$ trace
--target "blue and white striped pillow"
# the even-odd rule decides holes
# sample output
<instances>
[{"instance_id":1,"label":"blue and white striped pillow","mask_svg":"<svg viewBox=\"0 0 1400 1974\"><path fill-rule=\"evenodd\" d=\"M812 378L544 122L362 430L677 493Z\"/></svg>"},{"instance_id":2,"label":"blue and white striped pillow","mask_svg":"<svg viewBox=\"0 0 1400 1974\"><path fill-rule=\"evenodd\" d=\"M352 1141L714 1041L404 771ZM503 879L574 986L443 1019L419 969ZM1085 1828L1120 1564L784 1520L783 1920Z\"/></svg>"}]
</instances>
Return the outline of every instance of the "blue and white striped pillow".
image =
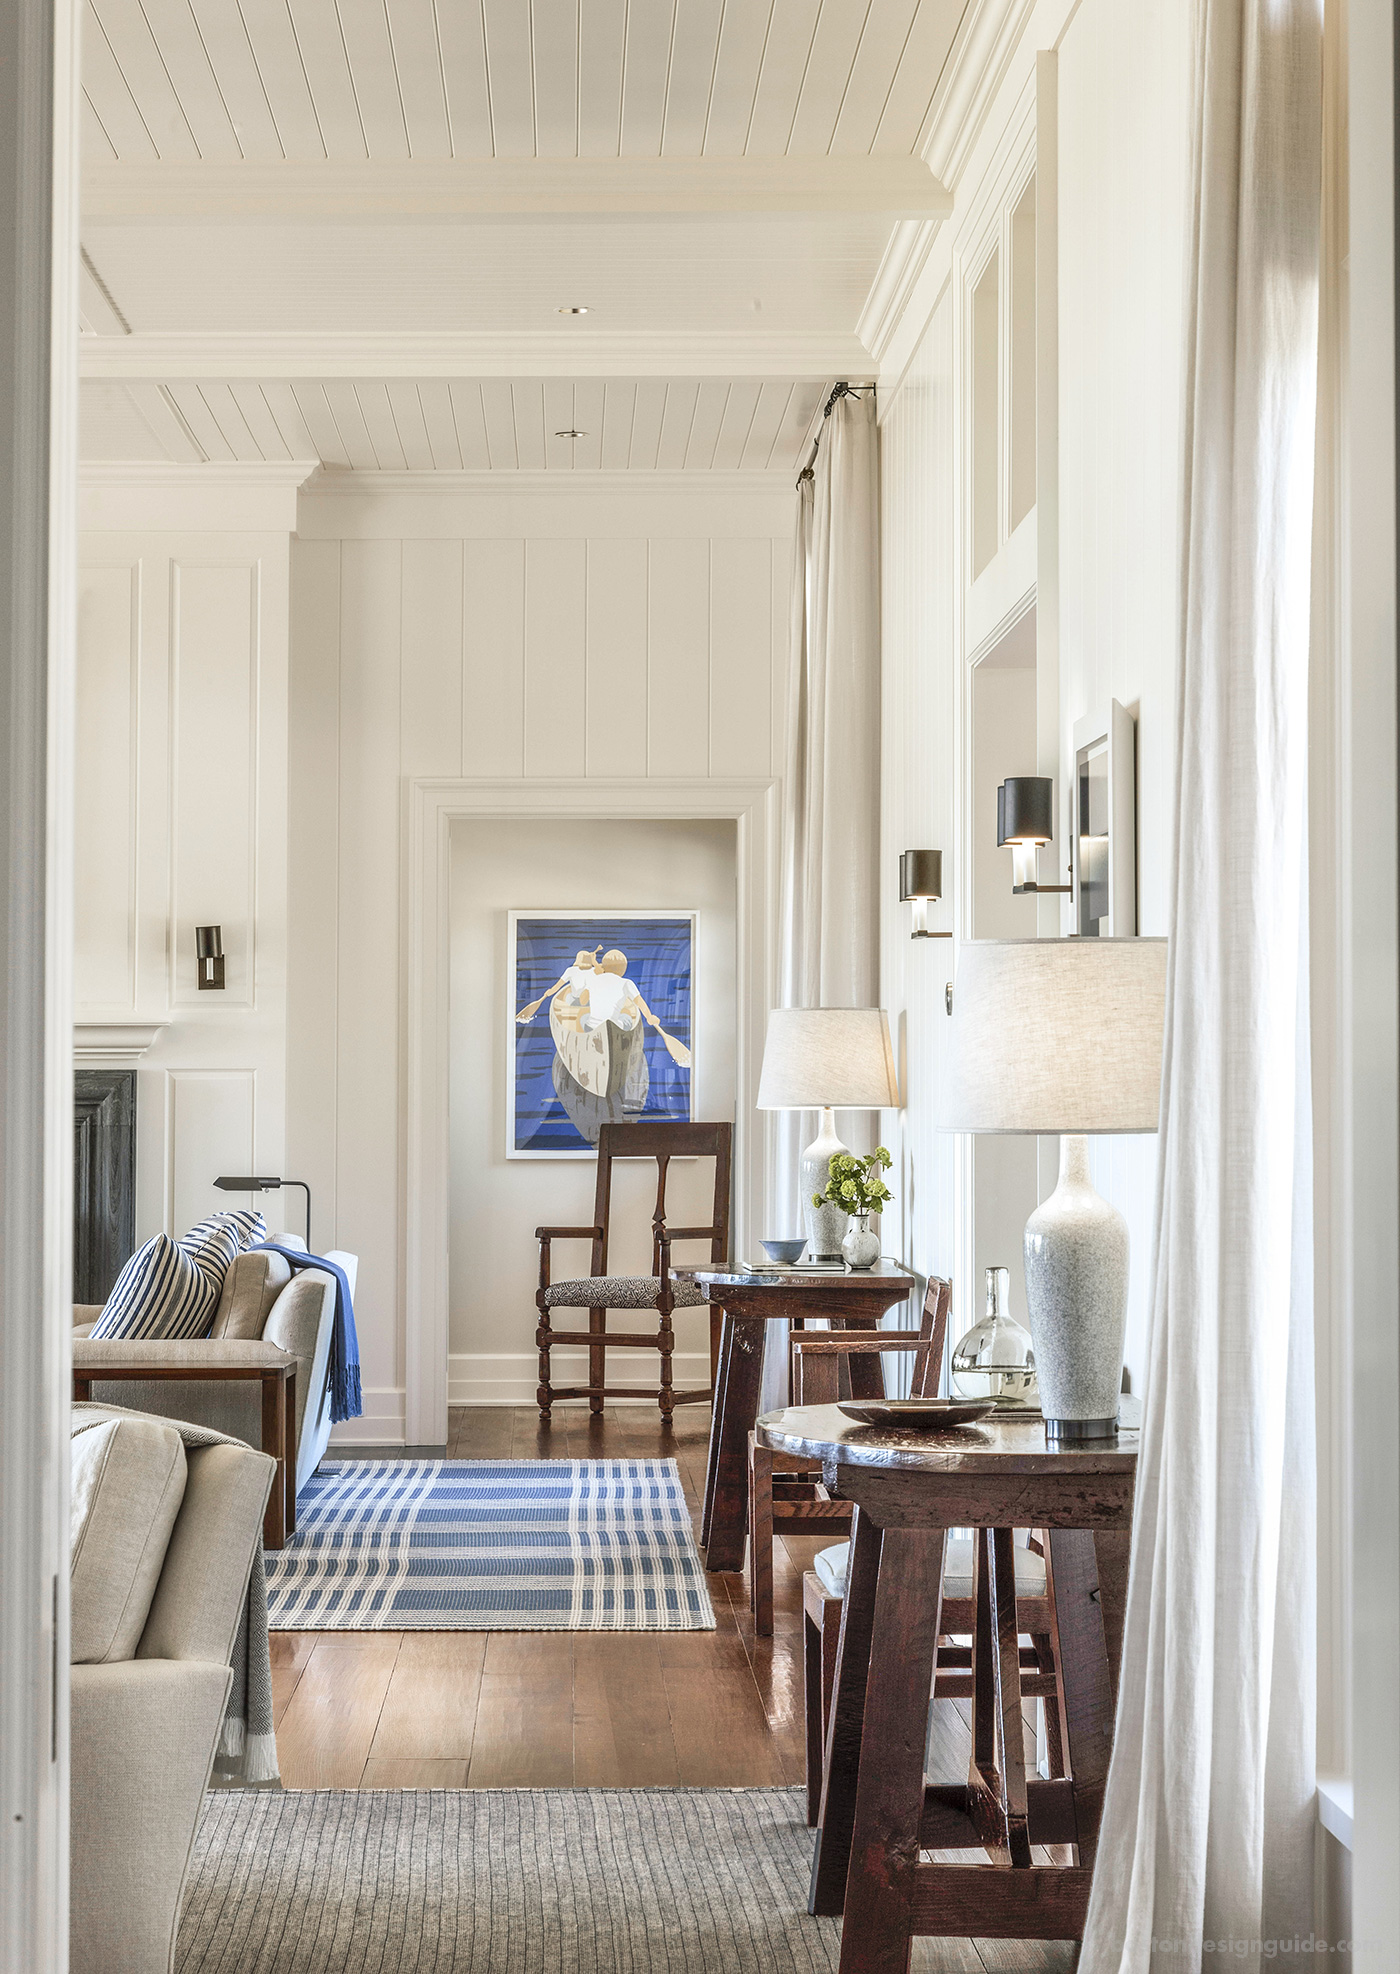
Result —
<instances>
[{"instance_id":1,"label":"blue and white striped pillow","mask_svg":"<svg viewBox=\"0 0 1400 1974\"><path fill-rule=\"evenodd\" d=\"M206 1337L213 1323L226 1273L239 1253L267 1237L263 1215L255 1210L239 1209L214 1213L176 1241L163 1233L155 1235L126 1262L90 1335L92 1339L190 1340Z\"/></svg>"}]
</instances>

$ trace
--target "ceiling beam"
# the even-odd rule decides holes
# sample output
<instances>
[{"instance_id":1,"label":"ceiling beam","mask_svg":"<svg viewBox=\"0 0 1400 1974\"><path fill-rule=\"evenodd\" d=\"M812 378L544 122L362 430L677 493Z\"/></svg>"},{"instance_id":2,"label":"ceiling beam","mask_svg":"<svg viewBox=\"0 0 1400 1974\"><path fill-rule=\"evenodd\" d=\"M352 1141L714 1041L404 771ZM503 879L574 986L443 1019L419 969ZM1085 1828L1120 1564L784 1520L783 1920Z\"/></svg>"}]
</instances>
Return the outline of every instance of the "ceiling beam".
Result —
<instances>
[{"instance_id":1,"label":"ceiling beam","mask_svg":"<svg viewBox=\"0 0 1400 1974\"><path fill-rule=\"evenodd\" d=\"M92 162L85 168L82 185L83 217L104 222L335 220L353 222L456 219L494 216L862 214L921 219L942 217L952 210L951 196L923 161L915 157L856 155L803 157L522 159L243 163Z\"/></svg>"},{"instance_id":2,"label":"ceiling beam","mask_svg":"<svg viewBox=\"0 0 1400 1974\"><path fill-rule=\"evenodd\" d=\"M866 382L877 373L871 354L855 336L837 332L764 331L692 332L592 330L566 323L555 329L528 332L148 333L81 337L79 360L83 378L150 381L368 379L709 378L822 382L837 378Z\"/></svg>"}]
</instances>

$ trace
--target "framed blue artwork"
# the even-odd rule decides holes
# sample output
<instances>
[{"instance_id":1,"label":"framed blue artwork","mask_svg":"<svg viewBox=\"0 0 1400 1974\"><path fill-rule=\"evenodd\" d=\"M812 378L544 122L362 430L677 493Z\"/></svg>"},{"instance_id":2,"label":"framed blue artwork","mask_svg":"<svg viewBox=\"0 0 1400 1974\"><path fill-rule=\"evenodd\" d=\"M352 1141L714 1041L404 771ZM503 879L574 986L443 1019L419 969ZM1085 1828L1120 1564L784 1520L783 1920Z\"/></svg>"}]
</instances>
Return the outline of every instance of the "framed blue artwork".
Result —
<instances>
[{"instance_id":1,"label":"framed blue artwork","mask_svg":"<svg viewBox=\"0 0 1400 1974\"><path fill-rule=\"evenodd\" d=\"M592 1158L604 1122L690 1120L693 1116L693 991L696 915L692 913L511 911L508 916L508 974L512 997L508 1011L507 1158Z\"/></svg>"}]
</instances>

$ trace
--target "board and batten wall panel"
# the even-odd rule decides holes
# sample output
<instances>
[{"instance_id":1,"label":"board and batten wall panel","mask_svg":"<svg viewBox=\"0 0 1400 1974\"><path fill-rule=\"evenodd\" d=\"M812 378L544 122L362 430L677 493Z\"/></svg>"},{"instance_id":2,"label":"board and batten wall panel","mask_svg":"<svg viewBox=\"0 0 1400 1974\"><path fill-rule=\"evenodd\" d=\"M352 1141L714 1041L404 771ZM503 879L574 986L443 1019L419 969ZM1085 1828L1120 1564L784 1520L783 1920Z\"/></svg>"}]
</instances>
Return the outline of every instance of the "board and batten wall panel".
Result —
<instances>
[{"instance_id":1,"label":"board and batten wall panel","mask_svg":"<svg viewBox=\"0 0 1400 1974\"><path fill-rule=\"evenodd\" d=\"M945 289L882 423L882 704L881 997L889 1012L903 1098L902 1111L881 1118L883 1139L896 1157L889 1179L896 1201L883 1220L883 1245L923 1275L953 1276L957 1241L955 1139L934 1129L945 1036L944 987L954 971L952 942L911 940L909 907L898 900L898 858L910 847L943 850L946 900L930 909L930 925L953 925L956 653L952 500L956 474L951 293Z\"/></svg>"},{"instance_id":2,"label":"board and batten wall panel","mask_svg":"<svg viewBox=\"0 0 1400 1974\"><path fill-rule=\"evenodd\" d=\"M288 534L218 528L216 501L207 531L129 533L98 527L81 537L79 715L75 784L80 793L75 879L76 1019L81 1042L84 1024L161 1024L156 1040L137 1063L137 1241L161 1229L177 1233L217 1206L235 1203L211 1187L221 1171L282 1171L285 1153ZM194 928L201 922L222 926L228 985L221 993L197 989ZM284 1226L280 1195L262 1200L271 1227ZM103 511L121 512L107 487ZM301 1227L294 1200L289 1223Z\"/></svg>"},{"instance_id":3,"label":"board and batten wall panel","mask_svg":"<svg viewBox=\"0 0 1400 1974\"><path fill-rule=\"evenodd\" d=\"M786 688L792 496L648 490L641 475L635 492L497 493L303 493L292 557L289 1083L288 1166L317 1189L318 1237L361 1256L357 1302L366 1415L335 1434L362 1443L400 1443L404 1432L405 1329L401 1159L404 1094L404 834L408 785L416 777L626 782L781 774ZM519 1349L517 1310L502 1319L502 1350ZM578 1179L578 1211L586 1218L592 1179ZM454 1365L453 1402L470 1397ZM598 903L618 902L601 872Z\"/></svg>"},{"instance_id":4,"label":"board and batten wall panel","mask_svg":"<svg viewBox=\"0 0 1400 1974\"><path fill-rule=\"evenodd\" d=\"M1127 10L1112 0L1083 0L1059 52L1059 192L1060 706L1063 773L1073 771L1073 723L1115 698L1137 717L1138 931L1166 933L1174 777L1176 664L1179 639L1191 70L1190 12L1172 0L1147 0ZM1091 1140L1094 1183L1127 1215L1131 1239L1131 1278L1126 1360L1135 1391L1144 1389L1157 1139L1146 1137Z\"/></svg>"},{"instance_id":5,"label":"board and batten wall panel","mask_svg":"<svg viewBox=\"0 0 1400 1974\"><path fill-rule=\"evenodd\" d=\"M135 560L81 569L79 592L76 757L82 768L75 786L75 862L83 877L82 912L75 927L74 990L78 1004L135 1016L138 990L138 791L140 772L141 563Z\"/></svg>"}]
</instances>

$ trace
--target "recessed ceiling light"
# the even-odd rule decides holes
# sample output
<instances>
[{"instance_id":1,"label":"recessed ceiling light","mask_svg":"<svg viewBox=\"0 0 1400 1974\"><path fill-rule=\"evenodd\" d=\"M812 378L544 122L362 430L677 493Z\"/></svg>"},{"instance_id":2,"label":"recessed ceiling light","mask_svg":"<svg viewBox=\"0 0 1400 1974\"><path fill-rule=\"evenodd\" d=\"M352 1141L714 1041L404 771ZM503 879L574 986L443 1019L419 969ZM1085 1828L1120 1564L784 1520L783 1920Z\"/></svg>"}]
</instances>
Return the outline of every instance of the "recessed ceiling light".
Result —
<instances>
[{"instance_id":1,"label":"recessed ceiling light","mask_svg":"<svg viewBox=\"0 0 1400 1974\"><path fill-rule=\"evenodd\" d=\"M560 439L575 440L588 436L587 432L574 428L565 428L555 432L555 437Z\"/></svg>"},{"instance_id":2,"label":"recessed ceiling light","mask_svg":"<svg viewBox=\"0 0 1400 1974\"><path fill-rule=\"evenodd\" d=\"M575 306L560 307L555 311L563 315L583 315L589 312L586 306Z\"/></svg>"}]
</instances>

